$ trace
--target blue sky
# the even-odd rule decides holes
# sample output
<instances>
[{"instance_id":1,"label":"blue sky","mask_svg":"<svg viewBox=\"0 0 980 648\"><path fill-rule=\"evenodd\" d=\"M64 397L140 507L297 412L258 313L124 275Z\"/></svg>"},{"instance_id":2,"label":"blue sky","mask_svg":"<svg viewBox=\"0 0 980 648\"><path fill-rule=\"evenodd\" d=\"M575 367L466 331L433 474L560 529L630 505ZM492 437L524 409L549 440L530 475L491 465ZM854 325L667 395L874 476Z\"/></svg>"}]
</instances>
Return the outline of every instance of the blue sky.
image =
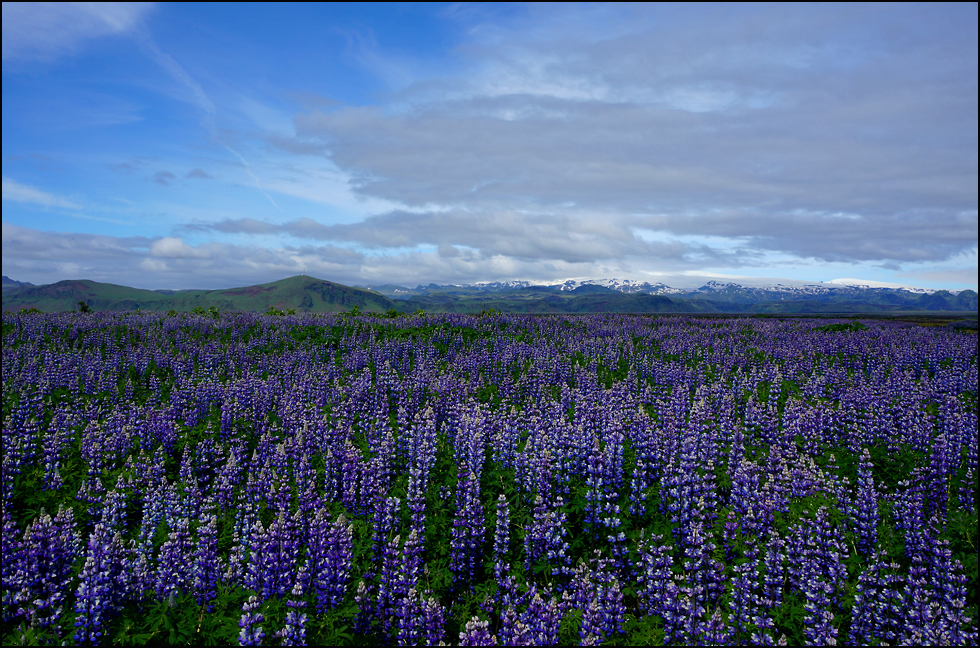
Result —
<instances>
[{"instance_id":1,"label":"blue sky","mask_svg":"<svg viewBox=\"0 0 980 648\"><path fill-rule=\"evenodd\" d=\"M977 289L977 5L296 4L255 5L3 3L3 275L36 284L81 277L148 288L217 288L276 280L302 272L347 284L400 284L619 277L693 286L718 277L823 281L845 278L934 288Z\"/></svg>"}]
</instances>

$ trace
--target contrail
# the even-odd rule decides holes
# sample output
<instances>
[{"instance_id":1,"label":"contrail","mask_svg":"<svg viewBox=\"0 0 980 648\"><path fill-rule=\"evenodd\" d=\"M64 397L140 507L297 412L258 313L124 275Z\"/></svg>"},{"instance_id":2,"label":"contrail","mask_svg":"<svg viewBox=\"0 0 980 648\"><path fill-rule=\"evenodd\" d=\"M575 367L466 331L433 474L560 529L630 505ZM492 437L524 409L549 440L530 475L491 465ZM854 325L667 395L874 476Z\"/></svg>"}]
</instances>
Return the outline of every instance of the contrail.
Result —
<instances>
[{"instance_id":1,"label":"contrail","mask_svg":"<svg viewBox=\"0 0 980 648\"><path fill-rule=\"evenodd\" d=\"M261 186L250 165L242 155L235 150L219 136L214 122L216 111L215 107L199 83L189 75L183 67L170 55L160 50L150 35L144 30L137 30L137 41L146 55L159 65L175 80L190 89L195 103L205 114L205 125L211 138L237 157L243 165L246 172L253 182L254 188L260 192L277 210L282 211L274 200Z\"/></svg>"},{"instance_id":2,"label":"contrail","mask_svg":"<svg viewBox=\"0 0 980 648\"><path fill-rule=\"evenodd\" d=\"M282 211L272 197L265 191L261 187L257 178L253 172L250 165L243 156L226 144L220 141L220 138L216 138L220 142L221 142L228 151L237 156L243 165L246 172L253 180L254 187L266 197L278 210Z\"/></svg>"}]
</instances>

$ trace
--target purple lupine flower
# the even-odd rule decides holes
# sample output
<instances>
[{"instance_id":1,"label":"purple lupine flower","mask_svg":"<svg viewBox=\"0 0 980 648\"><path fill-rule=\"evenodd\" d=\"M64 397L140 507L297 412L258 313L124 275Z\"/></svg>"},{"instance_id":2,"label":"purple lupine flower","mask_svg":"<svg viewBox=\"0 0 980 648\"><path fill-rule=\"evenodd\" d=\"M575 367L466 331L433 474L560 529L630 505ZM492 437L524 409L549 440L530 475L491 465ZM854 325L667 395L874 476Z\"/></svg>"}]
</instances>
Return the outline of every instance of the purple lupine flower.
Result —
<instances>
[{"instance_id":1,"label":"purple lupine flower","mask_svg":"<svg viewBox=\"0 0 980 648\"><path fill-rule=\"evenodd\" d=\"M700 461L697 436L688 430L684 437L678 456L672 458L666 469L663 484L661 507L663 513L679 526L673 531L681 544L687 543L686 537L692 530L695 525L704 526L713 508L714 477L709 463L707 467Z\"/></svg>"},{"instance_id":2,"label":"purple lupine flower","mask_svg":"<svg viewBox=\"0 0 980 648\"><path fill-rule=\"evenodd\" d=\"M190 539L189 522L187 518L181 518L166 540L163 544L160 551L160 559L156 577L155 590L158 599L166 599L180 594L188 590L188 586L194 575L187 570L188 564L192 564L192 545Z\"/></svg>"},{"instance_id":3,"label":"purple lupine flower","mask_svg":"<svg viewBox=\"0 0 980 648\"><path fill-rule=\"evenodd\" d=\"M428 485L428 476L425 472L423 467L414 462L409 468L408 483L407 504L410 514L410 527L418 534L420 538L424 538L425 523L426 493Z\"/></svg>"},{"instance_id":4,"label":"purple lupine flower","mask_svg":"<svg viewBox=\"0 0 980 648\"><path fill-rule=\"evenodd\" d=\"M433 646L438 645L442 642L445 634L445 617L446 613L445 608L431 595L425 598L422 607L422 633L425 645Z\"/></svg>"},{"instance_id":5,"label":"purple lupine flower","mask_svg":"<svg viewBox=\"0 0 980 648\"><path fill-rule=\"evenodd\" d=\"M198 541L192 556L193 561L191 586L195 594L198 605L206 605L209 611L211 608L210 602L214 599L217 593L217 585L221 578L222 572L221 560L218 555L217 536L217 520L215 516L209 515L204 518L204 524L198 528Z\"/></svg>"},{"instance_id":6,"label":"purple lupine flower","mask_svg":"<svg viewBox=\"0 0 980 648\"><path fill-rule=\"evenodd\" d=\"M554 645L558 643L558 633L561 621L564 615L559 600L553 596L549 596L546 602L539 591L534 591L527 610L520 616L528 630L528 636L533 645Z\"/></svg>"},{"instance_id":7,"label":"purple lupine flower","mask_svg":"<svg viewBox=\"0 0 980 648\"><path fill-rule=\"evenodd\" d=\"M197 517L199 512L197 506L202 498L197 476L194 469L192 453L189 448L184 452L181 462L179 475L178 490L180 494L179 499L183 515L187 517Z\"/></svg>"},{"instance_id":8,"label":"purple lupine flower","mask_svg":"<svg viewBox=\"0 0 980 648\"><path fill-rule=\"evenodd\" d=\"M241 475L241 469L236 451L230 450L227 459L221 469L216 481L213 491L220 506L222 512L226 511L228 507L232 506L234 502L234 493L235 485L239 482Z\"/></svg>"},{"instance_id":9,"label":"purple lupine flower","mask_svg":"<svg viewBox=\"0 0 980 648\"><path fill-rule=\"evenodd\" d=\"M851 617L851 623L848 644L869 644L873 642L893 644L898 638L903 606L903 597L899 588L905 581L897 572L899 565L876 553L871 557L869 566L859 575Z\"/></svg>"},{"instance_id":10,"label":"purple lupine flower","mask_svg":"<svg viewBox=\"0 0 980 648\"><path fill-rule=\"evenodd\" d=\"M14 593L12 604L16 617L27 617L29 628L46 628L57 624L61 616L66 591L70 584L74 563L79 551L79 541L74 528L73 509L62 507L54 520L43 511L25 532L23 542L11 548L10 557L4 561L15 569L11 584L20 589ZM4 610L10 609L6 600Z\"/></svg>"},{"instance_id":11,"label":"purple lupine flower","mask_svg":"<svg viewBox=\"0 0 980 648\"><path fill-rule=\"evenodd\" d=\"M607 470L605 465L607 458L600 445L599 437L593 436L593 448L586 465L585 524L587 528L591 528L598 524L605 504L606 485L605 483Z\"/></svg>"},{"instance_id":12,"label":"purple lupine flower","mask_svg":"<svg viewBox=\"0 0 980 648\"><path fill-rule=\"evenodd\" d=\"M309 559L312 571L312 578L317 600L316 607L318 612L324 612L339 605L343 600L350 575L353 541L353 524L348 523L343 515L339 516L336 521L330 523L329 516L324 510L318 509L310 530Z\"/></svg>"},{"instance_id":13,"label":"purple lupine flower","mask_svg":"<svg viewBox=\"0 0 980 648\"><path fill-rule=\"evenodd\" d=\"M316 471L310 463L308 452L301 452L295 472L296 485L299 496L299 509L304 520L308 520L312 518L319 502L319 495L316 483ZM296 442L299 447L303 446L302 432Z\"/></svg>"},{"instance_id":14,"label":"purple lupine flower","mask_svg":"<svg viewBox=\"0 0 980 648\"><path fill-rule=\"evenodd\" d=\"M233 534L237 539L236 550L240 550L239 562L244 561L250 554L253 541L253 535L256 531L260 506L257 493L251 492L251 476L249 483L239 490L235 507L235 518L233 528ZM230 561L229 568L235 571Z\"/></svg>"},{"instance_id":15,"label":"purple lupine flower","mask_svg":"<svg viewBox=\"0 0 980 648\"><path fill-rule=\"evenodd\" d=\"M924 485L926 490L925 497L925 518L936 517L944 522L947 516L949 493L949 482L959 455L958 449L952 449L946 434L939 434L930 446L930 464L925 475Z\"/></svg>"},{"instance_id":16,"label":"purple lupine flower","mask_svg":"<svg viewBox=\"0 0 980 648\"><path fill-rule=\"evenodd\" d=\"M525 535L525 572L530 573L536 562L543 561L550 567L550 574L554 577L571 576L570 544L565 540L567 533L566 527L567 515L561 510L565 503L561 496L555 497L553 502L547 501L540 495L536 495L532 522Z\"/></svg>"},{"instance_id":17,"label":"purple lupine flower","mask_svg":"<svg viewBox=\"0 0 980 648\"><path fill-rule=\"evenodd\" d=\"M687 537L687 545L684 550L685 561L683 565L695 604L699 606L713 604L720 598L724 591L724 567L712 556L716 547L711 540L710 533L705 534L699 522L691 527Z\"/></svg>"},{"instance_id":18,"label":"purple lupine flower","mask_svg":"<svg viewBox=\"0 0 980 648\"><path fill-rule=\"evenodd\" d=\"M233 586L241 585L247 568L247 561L250 554L245 541L239 536L238 530L232 532L232 546L227 563L227 567L221 578L221 582Z\"/></svg>"},{"instance_id":19,"label":"purple lupine flower","mask_svg":"<svg viewBox=\"0 0 980 648\"><path fill-rule=\"evenodd\" d=\"M759 586L759 561L753 552L745 563L733 567L734 576L731 581L731 597L728 604L732 629L736 634L736 638L749 636L750 627L753 617L758 616L759 610L768 607L772 603L761 603L756 592Z\"/></svg>"},{"instance_id":20,"label":"purple lupine flower","mask_svg":"<svg viewBox=\"0 0 980 648\"><path fill-rule=\"evenodd\" d=\"M148 491L143 499L142 508L142 518L136 539L137 556L142 555L148 564L150 560L150 555L153 550L154 537L158 527L164 516L164 506L163 499L154 491ZM137 580L134 584L135 589L139 592L153 588L154 584L147 580Z\"/></svg>"},{"instance_id":21,"label":"purple lupine flower","mask_svg":"<svg viewBox=\"0 0 980 648\"><path fill-rule=\"evenodd\" d=\"M730 645L734 632L725 618L723 618L719 609L715 609L710 619L701 624L696 632L699 639L696 645L717 646L721 646Z\"/></svg>"},{"instance_id":22,"label":"purple lupine flower","mask_svg":"<svg viewBox=\"0 0 980 648\"><path fill-rule=\"evenodd\" d=\"M507 646L516 646L533 645L530 635L531 631L525 621L516 611L513 605L508 605L500 619L500 626L498 637L500 645Z\"/></svg>"},{"instance_id":23,"label":"purple lupine flower","mask_svg":"<svg viewBox=\"0 0 980 648\"><path fill-rule=\"evenodd\" d=\"M778 643L773 639L773 634L775 630L775 625L771 617L767 614L761 614L752 619L755 626L755 631L751 633L751 644L761 646L774 646ZM785 635L781 635L778 645L786 645L786 640Z\"/></svg>"},{"instance_id":24,"label":"purple lupine flower","mask_svg":"<svg viewBox=\"0 0 980 648\"><path fill-rule=\"evenodd\" d=\"M579 632L583 645L593 645L600 643L614 634L622 632L626 611L619 582L612 570L614 560L599 558L597 553L588 566L583 563L575 572L573 584L575 591L574 598L578 607L584 611Z\"/></svg>"},{"instance_id":25,"label":"purple lupine flower","mask_svg":"<svg viewBox=\"0 0 980 648\"><path fill-rule=\"evenodd\" d=\"M722 544L725 554L726 562L731 563L734 558L735 543L738 535L738 526L737 516L734 511L729 511L725 522L722 529Z\"/></svg>"},{"instance_id":26,"label":"purple lupine flower","mask_svg":"<svg viewBox=\"0 0 980 648\"><path fill-rule=\"evenodd\" d=\"M496 506L497 513L494 540L494 575L499 587L509 570L509 564L506 559L509 551L509 506L505 495L501 494L498 498Z\"/></svg>"},{"instance_id":27,"label":"purple lupine flower","mask_svg":"<svg viewBox=\"0 0 980 648\"><path fill-rule=\"evenodd\" d=\"M762 599L769 601L768 605L777 605L781 603L785 584L786 572L784 563L785 559L785 543L779 536L774 534L767 543L764 564L763 588Z\"/></svg>"},{"instance_id":28,"label":"purple lupine flower","mask_svg":"<svg viewBox=\"0 0 980 648\"><path fill-rule=\"evenodd\" d=\"M297 519L281 514L267 529L262 529L260 521L256 523L246 581L247 586L261 596L265 600L274 596L281 597L289 591L292 585L292 576L295 572L298 560L299 548L296 536Z\"/></svg>"},{"instance_id":29,"label":"purple lupine flower","mask_svg":"<svg viewBox=\"0 0 980 648\"><path fill-rule=\"evenodd\" d=\"M75 594L76 599L75 608L76 615L74 640L80 644L99 644L104 633L104 623L115 614L126 590L128 575L125 570L126 558L121 536L118 532L113 536L109 536L109 531L103 524L97 524L88 541L85 562L79 577L79 585Z\"/></svg>"},{"instance_id":30,"label":"purple lupine flower","mask_svg":"<svg viewBox=\"0 0 980 648\"><path fill-rule=\"evenodd\" d=\"M98 518L101 512L105 490L100 477L91 475L83 479L75 499L91 504L87 509L87 513L93 517Z\"/></svg>"},{"instance_id":31,"label":"purple lupine flower","mask_svg":"<svg viewBox=\"0 0 980 648\"><path fill-rule=\"evenodd\" d=\"M971 618L965 615L967 595L966 585L968 581L960 562L952 558L952 554L947 540L939 540L932 543L930 549L930 582L935 598L939 603L941 611L940 626L950 645L967 645L976 643L977 635L975 625L971 627Z\"/></svg>"},{"instance_id":32,"label":"purple lupine flower","mask_svg":"<svg viewBox=\"0 0 980 648\"><path fill-rule=\"evenodd\" d=\"M138 544L136 540L130 540L129 546L131 570L131 592L132 598L135 602L142 603L147 597L148 593L152 591L156 582L155 570L151 567L149 553L153 548Z\"/></svg>"},{"instance_id":33,"label":"purple lupine flower","mask_svg":"<svg viewBox=\"0 0 980 648\"><path fill-rule=\"evenodd\" d=\"M283 645L306 646L306 627L307 615L302 611L306 604L302 599L303 593L303 582L306 578L305 565L301 568L291 592L292 597L286 600L287 612L284 627L274 635L281 640Z\"/></svg>"},{"instance_id":34,"label":"purple lupine flower","mask_svg":"<svg viewBox=\"0 0 980 648\"><path fill-rule=\"evenodd\" d=\"M5 555L4 560L0 561L2 572L2 599L3 621L5 623L13 618L12 611L15 610L14 603L15 592L20 589L20 579L17 575L18 569L18 561L6 557L19 555L21 548L21 542L18 537L17 530L10 513L10 507L4 498L3 505L2 547Z\"/></svg>"},{"instance_id":35,"label":"purple lupine flower","mask_svg":"<svg viewBox=\"0 0 980 648\"><path fill-rule=\"evenodd\" d=\"M477 567L481 560L484 531L483 507L480 501L479 477L464 464L460 468L456 497L456 514L453 522L452 537L450 543L450 568L454 575L454 586L472 585Z\"/></svg>"},{"instance_id":36,"label":"purple lupine flower","mask_svg":"<svg viewBox=\"0 0 980 648\"><path fill-rule=\"evenodd\" d=\"M488 621L482 620L475 616L467 622L463 631L459 633L459 639L460 645L471 646L493 646L497 644L496 637L490 634Z\"/></svg>"},{"instance_id":37,"label":"purple lupine flower","mask_svg":"<svg viewBox=\"0 0 980 648\"><path fill-rule=\"evenodd\" d=\"M978 463L978 434L969 434L967 438L967 469L961 481L958 491L958 497L960 508L968 513L974 513L977 509L977 504L976 497L977 491L975 485L977 483ZM976 430L976 425L972 428Z\"/></svg>"},{"instance_id":38,"label":"purple lupine flower","mask_svg":"<svg viewBox=\"0 0 980 648\"><path fill-rule=\"evenodd\" d=\"M70 424L65 419L69 417L71 412L59 411L53 419L43 442L44 452L44 490L59 490L64 483L60 472L62 452L64 448L68 447L68 440L71 435Z\"/></svg>"},{"instance_id":39,"label":"purple lupine flower","mask_svg":"<svg viewBox=\"0 0 980 648\"><path fill-rule=\"evenodd\" d=\"M662 609L661 613L664 623L665 645L690 645L694 643L697 637L698 624L705 611L692 596L689 588L679 586L675 580L680 577L676 576L667 583L666 590L667 603Z\"/></svg>"},{"instance_id":40,"label":"purple lupine flower","mask_svg":"<svg viewBox=\"0 0 980 648\"><path fill-rule=\"evenodd\" d=\"M339 474L342 502L347 510L351 512L360 512L359 491L359 484L362 479L362 474L366 468L363 463L360 451L347 440L340 454L339 462L341 466Z\"/></svg>"},{"instance_id":41,"label":"purple lupine flower","mask_svg":"<svg viewBox=\"0 0 980 648\"><path fill-rule=\"evenodd\" d=\"M639 550L639 567L637 595L647 615L655 615L662 616L662 612L668 602L667 597L667 586L671 581L673 574L672 570L673 560L670 546L654 544L664 539L662 535L654 535L648 540L641 543Z\"/></svg>"},{"instance_id":42,"label":"purple lupine flower","mask_svg":"<svg viewBox=\"0 0 980 648\"><path fill-rule=\"evenodd\" d=\"M408 590L417 587L422 570L422 546L417 533L413 528L406 539L402 548L399 570L398 585L395 592L396 596L403 597L407 595Z\"/></svg>"},{"instance_id":43,"label":"purple lupine flower","mask_svg":"<svg viewBox=\"0 0 980 648\"><path fill-rule=\"evenodd\" d=\"M656 466L653 445L650 432L650 417L644 414L640 420L634 421L631 436L636 453L636 461L630 480L629 498L630 502L629 513L633 516L644 516L647 512L648 489L655 480Z\"/></svg>"},{"instance_id":44,"label":"purple lupine flower","mask_svg":"<svg viewBox=\"0 0 980 648\"><path fill-rule=\"evenodd\" d=\"M901 644L939 645L968 645L976 643L977 633L964 612L966 597L966 579L962 572L962 566L952 558L946 542L934 539L935 528L923 532L925 550L913 556L903 594L905 605L902 615Z\"/></svg>"},{"instance_id":45,"label":"purple lupine flower","mask_svg":"<svg viewBox=\"0 0 980 648\"><path fill-rule=\"evenodd\" d=\"M395 616L397 620L397 639L398 645L419 645L422 634L421 621L422 603L419 595L415 587L411 587L406 594L399 599L395 609Z\"/></svg>"},{"instance_id":46,"label":"purple lupine flower","mask_svg":"<svg viewBox=\"0 0 980 648\"><path fill-rule=\"evenodd\" d=\"M370 634L372 627L372 622L375 618L376 606L372 594L370 590L362 579L358 584L355 595L355 602L358 610L354 625L355 632L362 634Z\"/></svg>"},{"instance_id":47,"label":"purple lupine flower","mask_svg":"<svg viewBox=\"0 0 980 648\"><path fill-rule=\"evenodd\" d=\"M244 646L260 646L266 635L262 626L258 625L264 621L264 617L261 613L256 611L261 605L257 597L252 594L245 603L242 608L243 613L239 621L240 632L239 637L239 645Z\"/></svg>"},{"instance_id":48,"label":"purple lupine flower","mask_svg":"<svg viewBox=\"0 0 980 648\"><path fill-rule=\"evenodd\" d=\"M866 556L870 555L877 543L879 518L878 505L878 495L872 472L872 466L868 449L864 448L858 467L857 486L857 492L851 515L851 520L858 537L857 547L859 552Z\"/></svg>"},{"instance_id":49,"label":"purple lupine flower","mask_svg":"<svg viewBox=\"0 0 980 648\"><path fill-rule=\"evenodd\" d=\"M918 470L913 470L912 479L898 482L898 489L894 495L894 505L892 510L895 527L904 532L905 540L905 556L910 557L922 552L926 547L925 534L925 505L926 493L921 481L922 476Z\"/></svg>"},{"instance_id":50,"label":"purple lupine flower","mask_svg":"<svg viewBox=\"0 0 980 648\"><path fill-rule=\"evenodd\" d=\"M833 586L821 579L814 578L804 584L803 591L806 601L804 605L805 614L804 619L804 633L807 645L831 645L836 644L837 630L833 623L835 615L831 609Z\"/></svg>"},{"instance_id":51,"label":"purple lupine flower","mask_svg":"<svg viewBox=\"0 0 980 648\"><path fill-rule=\"evenodd\" d=\"M377 563L382 558L386 545L392 536L398 532L399 518L398 513L400 508L401 500L395 497L385 497L376 503L373 514L372 545L373 550L372 560L375 564L374 568L364 575L365 580L370 580L376 575Z\"/></svg>"},{"instance_id":52,"label":"purple lupine flower","mask_svg":"<svg viewBox=\"0 0 980 648\"><path fill-rule=\"evenodd\" d=\"M632 568L628 563L628 551L625 534L621 529L622 521L619 516L621 512L618 504L607 502L604 511L605 515L601 518L600 523L605 531L605 537L609 545L609 550L616 564L618 573L625 577L632 574Z\"/></svg>"},{"instance_id":53,"label":"purple lupine flower","mask_svg":"<svg viewBox=\"0 0 980 648\"><path fill-rule=\"evenodd\" d=\"M399 595L401 558L399 549L401 537L397 535L386 543L381 559L381 572L378 587L376 614L381 629L386 636L391 632L394 616L396 612L396 607L400 601Z\"/></svg>"},{"instance_id":54,"label":"purple lupine flower","mask_svg":"<svg viewBox=\"0 0 980 648\"><path fill-rule=\"evenodd\" d=\"M838 594L843 591L846 585L847 576L844 564L849 552L840 535L839 527L831 524L827 508L820 506L813 520L804 520L793 526L787 548L789 583L795 590L806 593L806 588L819 578L830 589L825 592L831 602L836 604ZM815 605L824 590L812 587L809 592L817 597Z\"/></svg>"}]
</instances>

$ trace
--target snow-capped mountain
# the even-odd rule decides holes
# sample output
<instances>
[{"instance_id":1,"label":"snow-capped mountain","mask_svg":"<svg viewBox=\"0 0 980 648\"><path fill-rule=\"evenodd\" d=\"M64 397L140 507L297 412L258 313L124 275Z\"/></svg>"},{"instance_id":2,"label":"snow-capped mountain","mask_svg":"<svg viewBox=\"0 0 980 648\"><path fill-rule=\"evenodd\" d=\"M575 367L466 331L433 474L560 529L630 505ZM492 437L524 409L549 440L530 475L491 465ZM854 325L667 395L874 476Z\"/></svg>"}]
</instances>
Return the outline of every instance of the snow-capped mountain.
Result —
<instances>
[{"instance_id":1,"label":"snow-capped mountain","mask_svg":"<svg viewBox=\"0 0 980 648\"><path fill-rule=\"evenodd\" d=\"M969 312L977 309L977 295L975 291L932 290L895 284L847 279L819 282L742 278L696 277L678 274L666 280L676 279L680 287L663 283L624 278L578 278L553 281L517 280L448 285L430 284L413 288L389 285L368 287L394 300L417 300L424 309L438 309L442 303L453 303L455 309L473 299L482 306L505 310L514 308L529 312L554 312L567 306L570 312L600 312L620 309L663 312L670 310L678 312L791 313L925 312L930 311Z\"/></svg>"},{"instance_id":2,"label":"snow-capped mountain","mask_svg":"<svg viewBox=\"0 0 980 648\"><path fill-rule=\"evenodd\" d=\"M571 279L552 285L562 291L570 291L583 286L598 286L624 293L631 294L638 293L659 295L678 294L686 292L680 289L671 287L659 282L653 284L629 279L613 279L595 279L575 280Z\"/></svg>"},{"instance_id":3,"label":"snow-capped mountain","mask_svg":"<svg viewBox=\"0 0 980 648\"><path fill-rule=\"evenodd\" d=\"M526 288L535 285L528 281L508 281L504 282L497 282L481 283L461 285L455 285L459 287L482 288L488 290L499 291L497 290L519 289Z\"/></svg>"},{"instance_id":4,"label":"snow-capped mountain","mask_svg":"<svg viewBox=\"0 0 980 648\"><path fill-rule=\"evenodd\" d=\"M740 291L746 291L754 293L772 293L797 296L813 296L834 294L857 293L862 291L899 292L915 294L931 294L938 291L929 289L877 282L858 283L857 280L835 280L831 282L807 284L788 285L784 284L768 284L749 286L733 282L722 282L713 280L690 292L704 294L730 293ZM960 291L948 291L952 294L956 295Z\"/></svg>"}]
</instances>

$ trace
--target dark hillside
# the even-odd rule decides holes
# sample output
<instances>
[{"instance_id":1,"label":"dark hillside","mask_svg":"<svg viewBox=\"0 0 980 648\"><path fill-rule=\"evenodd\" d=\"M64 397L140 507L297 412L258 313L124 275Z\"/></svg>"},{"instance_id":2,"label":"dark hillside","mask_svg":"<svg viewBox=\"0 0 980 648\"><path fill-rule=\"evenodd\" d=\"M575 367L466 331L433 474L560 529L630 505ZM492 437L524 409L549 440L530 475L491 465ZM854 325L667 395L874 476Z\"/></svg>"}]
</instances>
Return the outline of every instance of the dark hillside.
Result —
<instances>
[{"instance_id":1,"label":"dark hillside","mask_svg":"<svg viewBox=\"0 0 980 648\"><path fill-rule=\"evenodd\" d=\"M77 311L79 301L85 301L91 309L97 311L151 310L156 311L190 311L197 307L223 310L264 312L270 308L322 313L347 311L356 306L363 312L385 311L393 307L395 303L380 294L306 276L298 276L266 284L219 290L152 291L85 280L70 280L44 286L25 287L3 294L3 310L16 311L25 308L35 308L47 312Z\"/></svg>"}]
</instances>

